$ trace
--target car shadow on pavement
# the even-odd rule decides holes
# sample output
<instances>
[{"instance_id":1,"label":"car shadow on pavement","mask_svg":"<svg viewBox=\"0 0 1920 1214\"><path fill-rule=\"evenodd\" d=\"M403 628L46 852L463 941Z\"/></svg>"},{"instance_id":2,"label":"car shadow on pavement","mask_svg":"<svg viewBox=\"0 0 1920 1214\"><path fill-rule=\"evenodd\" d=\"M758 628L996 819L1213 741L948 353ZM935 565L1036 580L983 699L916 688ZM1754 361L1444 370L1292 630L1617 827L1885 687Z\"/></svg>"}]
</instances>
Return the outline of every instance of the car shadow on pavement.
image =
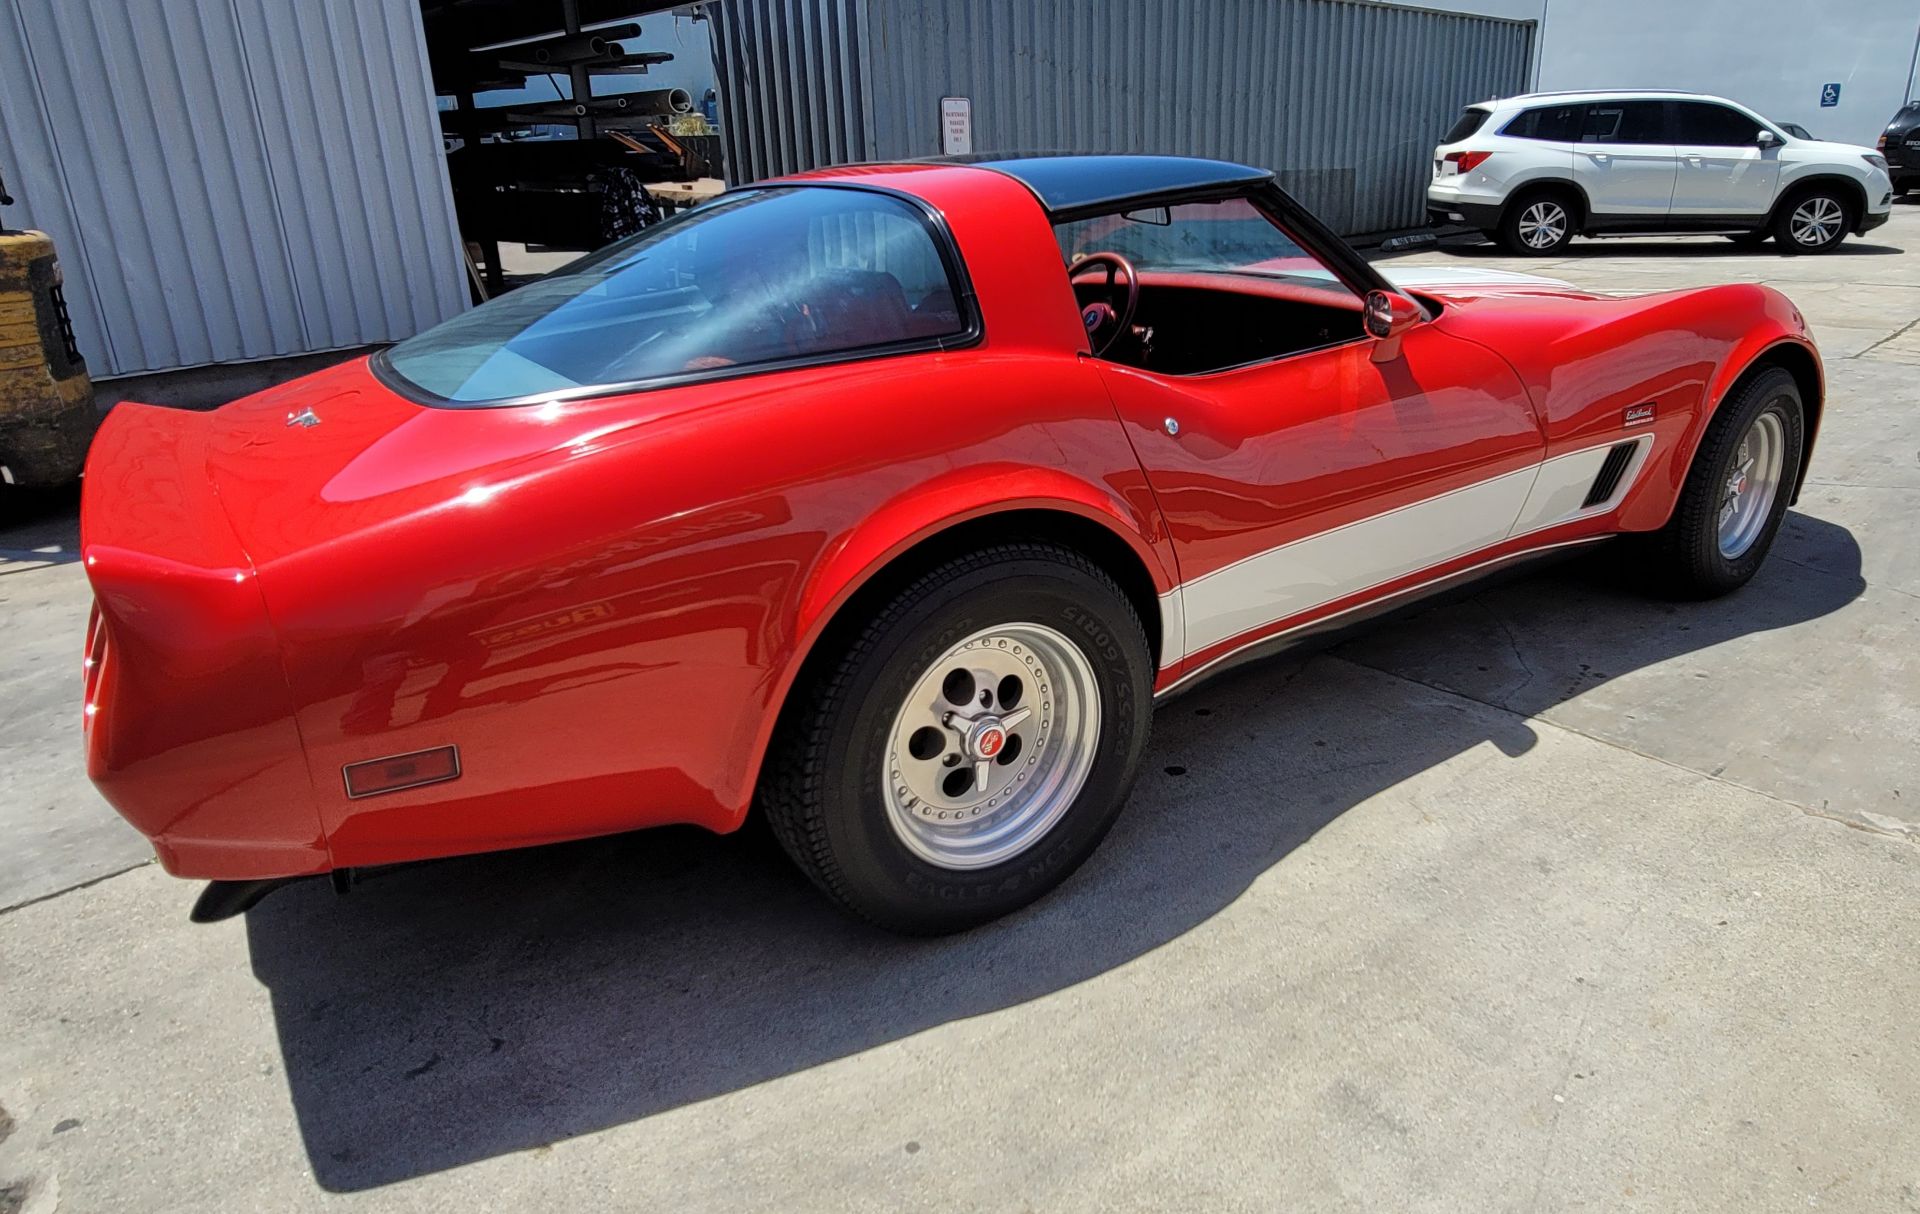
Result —
<instances>
[{"instance_id":1,"label":"car shadow on pavement","mask_svg":"<svg viewBox=\"0 0 1920 1214\"><path fill-rule=\"evenodd\" d=\"M1786 254L1771 242L1755 246L1743 246L1721 237L1676 236L1650 239L1614 237L1577 239L1559 251L1541 256L1555 260L1577 260L1583 258L1716 258L1734 256L1814 257L1823 258L1901 255L1906 250L1850 236L1832 249L1820 254ZM1511 259L1517 256L1491 240L1478 242L1450 239L1439 242L1438 251L1463 258Z\"/></svg>"},{"instance_id":2,"label":"car shadow on pavement","mask_svg":"<svg viewBox=\"0 0 1920 1214\"><path fill-rule=\"evenodd\" d=\"M1527 718L1323 654L1249 665L1164 706L1131 804L1098 854L1060 890L1022 913L956 938L900 939L843 918L810 888L761 831L723 839L687 828L376 871L343 899L318 881L286 888L250 912L246 925L254 972L270 993L292 1100L315 1177L329 1191L359 1191L620 1125L764 1083L945 1024L1024 1003L1099 976L1203 925L1344 811L1415 774L1486 744L1515 757L1538 741ZM1558 623L1591 639L1577 670L1538 672L1527 708L1538 711L1622 673L1836 612L1863 592L1859 549L1847 530L1796 513L1759 579L1743 592L1708 604L1666 604L1623 589L1606 557L1559 567L1501 593L1524 593L1535 627Z\"/></svg>"},{"instance_id":3,"label":"car shadow on pavement","mask_svg":"<svg viewBox=\"0 0 1920 1214\"><path fill-rule=\"evenodd\" d=\"M18 563L22 569L46 564L63 564L78 560L79 510L79 485L52 488L32 488L16 486L0 486L0 569Z\"/></svg>"}]
</instances>

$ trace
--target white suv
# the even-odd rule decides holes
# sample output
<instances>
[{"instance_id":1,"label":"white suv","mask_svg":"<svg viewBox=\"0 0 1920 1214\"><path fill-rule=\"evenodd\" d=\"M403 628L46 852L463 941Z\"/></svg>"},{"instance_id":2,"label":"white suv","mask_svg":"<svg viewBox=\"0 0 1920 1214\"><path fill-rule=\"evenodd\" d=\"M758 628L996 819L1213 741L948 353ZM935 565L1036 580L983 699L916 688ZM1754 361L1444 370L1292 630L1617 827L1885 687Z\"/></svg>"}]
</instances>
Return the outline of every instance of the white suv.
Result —
<instances>
[{"instance_id":1,"label":"white suv","mask_svg":"<svg viewBox=\"0 0 1920 1214\"><path fill-rule=\"evenodd\" d=\"M1523 255L1561 250L1574 236L1637 233L1719 233L1755 245L1772 236L1784 252L1821 252L1837 246L1848 232L1862 233L1887 221L1893 197L1886 160L1873 149L1799 138L1737 103L1704 95L1659 91L1533 93L1467 107L1434 154L1434 175L1428 191L1429 213L1436 223L1465 222Z\"/></svg>"}]
</instances>

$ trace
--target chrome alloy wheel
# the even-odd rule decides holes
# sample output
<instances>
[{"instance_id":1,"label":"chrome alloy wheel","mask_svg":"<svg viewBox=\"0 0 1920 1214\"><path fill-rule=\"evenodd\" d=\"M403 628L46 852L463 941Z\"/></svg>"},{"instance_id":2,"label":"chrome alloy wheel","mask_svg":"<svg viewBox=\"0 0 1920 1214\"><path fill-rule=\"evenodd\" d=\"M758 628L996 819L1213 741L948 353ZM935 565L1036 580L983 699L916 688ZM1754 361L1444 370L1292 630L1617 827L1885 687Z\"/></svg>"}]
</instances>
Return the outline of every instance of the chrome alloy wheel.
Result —
<instances>
[{"instance_id":1,"label":"chrome alloy wheel","mask_svg":"<svg viewBox=\"0 0 1920 1214\"><path fill-rule=\"evenodd\" d=\"M1748 551L1764 530L1783 479L1785 432L1779 414L1768 410L1757 417L1741 440L1726 482L1718 517L1718 548L1723 557L1736 560Z\"/></svg>"},{"instance_id":2,"label":"chrome alloy wheel","mask_svg":"<svg viewBox=\"0 0 1920 1214\"><path fill-rule=\"evenodd\" d=\"M1569 221L1565 208L1557 202L1544 199L1527 206L1518 221L1518 232L1522 242L1531 248L1542 249L1553 247L1565 237Z\"/></svg>"},{"instance_id":3,"label":"chrome alloy wheel","mask_svg":"<svg viewBox=\"0 0 1920 1214\"><path fill-rule=\"evenodd\" d=\"M1789 223L1789 229L1795 242L1808 247L1816 247L1830 242L1844 225L1844 212L1838 202L1828 196L1816 195L1800 203L1792 213Z\"/></svg>"},{"instance_id":4,"label":"chrome alloy wheel","mask_svg":"<svg viewBox=\"0 0 1920 1214\"><path fill-rule=\"evenodd\" d=\"M956 644L922 673L894 718L883 776L889 822L900 841L923 861L948 869L981 869L1017 856L1043 838L1076 800L1093 766L1101 725L1098 685L1090 662L1063 633L1035 623L1008 623L980 631Z\"/></svg>"}]
</instances>

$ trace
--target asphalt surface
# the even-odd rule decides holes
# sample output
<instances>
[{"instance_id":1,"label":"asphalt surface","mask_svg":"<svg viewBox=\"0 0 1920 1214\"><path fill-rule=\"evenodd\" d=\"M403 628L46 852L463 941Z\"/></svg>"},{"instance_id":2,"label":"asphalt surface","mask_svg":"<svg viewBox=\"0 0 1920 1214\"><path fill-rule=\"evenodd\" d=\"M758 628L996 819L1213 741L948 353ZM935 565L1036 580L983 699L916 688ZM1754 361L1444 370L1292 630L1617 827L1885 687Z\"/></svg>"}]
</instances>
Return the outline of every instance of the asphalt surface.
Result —
<instances>
[{"instance_id":1,"label":"asphalt surface","mask_svg":"<svg viewBox=\"0 0 1920 1214\"><path fill-rule=\"evenodd\" d=\"M1387 623L1328 652L1242 669L1166 707L1135 799L1101 852L1068 886L1025 913L955 940L903 942L830 912L765 840L675 831L384 871L342 900L319 886L283 890L242 921L197 928L184 920L195 889L165 876L84 781L78 750L78 656L87 601L69 495L5 498L0 563L0 1210L628 1208L880 1209L1920 1210L1920 978L1912 926L1920 912L1920 542L1920 206L1901 205L1892 224L1828 257L1791 259L1707 239L1586 242L1548 263L1467 247L1396 259L1526 269L1621 293L1748 279L1781 286L1807 314L1829 359L1830 401L1810 483L1756 582L1718 603L1676 606L1635 596L1606 558L1571 564Z\"/></svg>"}]
</instances>

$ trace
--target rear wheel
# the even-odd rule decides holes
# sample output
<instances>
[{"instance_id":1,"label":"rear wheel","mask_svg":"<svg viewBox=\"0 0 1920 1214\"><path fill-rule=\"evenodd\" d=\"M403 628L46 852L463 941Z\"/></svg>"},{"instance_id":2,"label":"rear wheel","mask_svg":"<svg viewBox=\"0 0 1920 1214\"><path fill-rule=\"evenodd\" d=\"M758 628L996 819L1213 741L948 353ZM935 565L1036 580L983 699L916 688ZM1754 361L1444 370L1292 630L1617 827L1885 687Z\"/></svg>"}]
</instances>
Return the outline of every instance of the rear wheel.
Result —
<instances>
[{"instance_id":1,"label":"rear wheel","mask_svg":"<svg viewBox=\"0 0 1920 1214\"><path fill-rule=\"evenodd\" d=\"M1783 369L1772 368L1755 377L1721 406L1709 424L1668 524L1650 537L1651 573L1658 590L1679 598L1712 598L1737 589L1754 576L1769 550L1785 512L1799 466L1804 439L1804 408L1795 379Z\"/></svg>"},{"instance_id":2,"label":"rear wheel","mask_svg":"<svg viewBox=\"0 0 1920 1214\"><path fill-rule=\"evenodd\" d=\"M1125 801L1149 733L1152 661L1144 630L1127 597L1107 575L1077 553L1043 544L1010 544L959 557L921 576L886 604L831 663L796 689L760 788L761 805L783 846L809 877L843 907L883 927L921 935L966 929L1021 907L1062 882L1096 848Z\"/></svg>"},{"instance_id":3,"label":"rear wheel","mask_svg":"<svg viewBox=\"0 0 1920 1214\"><path fill-rule=\"evenodd\" d=\"M1517 255L1541 255L1561 251L1571 242L1575 226L1573 202L1565 193L1558 191L1539 191L1522 196L1513 202L1502 217L1498 240L1508 251Z\"/></svg>"},{"instance_id":4,"label":"rear wheel","mask_svg":"<svg viewBox=\"0 0 1920 1214\"><path fill-rule=\"evenodd\" d=\"M1850 202L1837 191L1829 187L1815 186L1792 197L1779 210L1774 219L1773 234L1780 249L1788 253L1816 253L1829 251L1839 245L1852 225Z\"/></svg>"}]
</instances>

